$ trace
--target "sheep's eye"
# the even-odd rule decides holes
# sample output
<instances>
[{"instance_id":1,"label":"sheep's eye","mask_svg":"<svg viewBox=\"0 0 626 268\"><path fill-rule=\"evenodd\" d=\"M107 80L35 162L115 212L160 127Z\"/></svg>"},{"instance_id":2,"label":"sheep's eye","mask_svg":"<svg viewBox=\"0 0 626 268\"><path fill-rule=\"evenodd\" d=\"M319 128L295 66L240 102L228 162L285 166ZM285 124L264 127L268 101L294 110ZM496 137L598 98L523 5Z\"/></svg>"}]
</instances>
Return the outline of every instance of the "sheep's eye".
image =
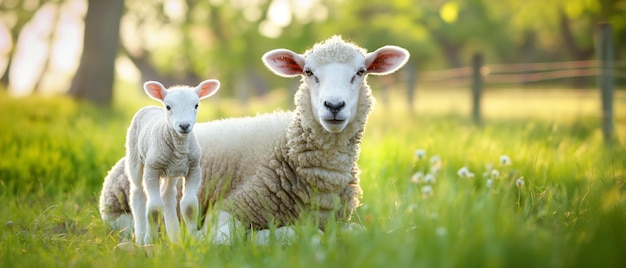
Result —
<instances>
[{"instance_id":1,"label":"sheep's eye","mask_svg":"<svg viewBox=\"0 0 626 268\"><path fill-rule=\"evenodd\" d=\"M166 108L168 111L172 109L171 108L168 104L166 107Z\"/></svg>"},{"instance_id":2,"label":"sheep's eye","mask_svg":"<svg viewBox=\"0 0 626 268\"><path fill-rule=\"evenodd\" d=\"M310 77L314 75L312 71L309 69L305 69L304 72L307 77Z\"/></svg>"},{"instance_id":3,"label":"sheep's eye","mask_svg":"<svg viewBox=\"0 0 626 268\"><path fill-rule=\"evenodd\" d=\"M198 108L198 104L196 104L195 107L196 110Z\"/></svg>"},{"instance_id":4,"label":"sheep's eye","mask_svg":"<svg viewBox=\"0 0 626 268\"><path fill-rule=\"evenodd\" d=\"M357 71L356 75L361 76L363 76L365 73L366 72L365 69L361 69Z\"/></svg>"}]
</instances>

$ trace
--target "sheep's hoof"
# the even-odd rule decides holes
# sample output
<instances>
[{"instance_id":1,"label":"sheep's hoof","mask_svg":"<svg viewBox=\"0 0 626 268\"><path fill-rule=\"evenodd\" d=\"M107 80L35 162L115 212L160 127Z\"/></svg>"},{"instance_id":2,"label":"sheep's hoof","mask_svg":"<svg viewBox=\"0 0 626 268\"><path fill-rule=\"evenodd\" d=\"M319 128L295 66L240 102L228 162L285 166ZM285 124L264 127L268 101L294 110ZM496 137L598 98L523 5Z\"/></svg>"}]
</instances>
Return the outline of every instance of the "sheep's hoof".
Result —
<instances>
[{"instance_id":1,"label":"sheep's hoof","mask_svg":"<svg viewBox=\"0 0 626 268\"><path fill-rule=\"evenodd\" d=\"M140 254L143 252L146 256L151 257L155 255L157 251L157 249L155 245L151 244L142 246L132 242L121 242L113 248L113 252L118 253L118 252L122 252L131 255L135 255Z\"/></svg>"}]
</instances>

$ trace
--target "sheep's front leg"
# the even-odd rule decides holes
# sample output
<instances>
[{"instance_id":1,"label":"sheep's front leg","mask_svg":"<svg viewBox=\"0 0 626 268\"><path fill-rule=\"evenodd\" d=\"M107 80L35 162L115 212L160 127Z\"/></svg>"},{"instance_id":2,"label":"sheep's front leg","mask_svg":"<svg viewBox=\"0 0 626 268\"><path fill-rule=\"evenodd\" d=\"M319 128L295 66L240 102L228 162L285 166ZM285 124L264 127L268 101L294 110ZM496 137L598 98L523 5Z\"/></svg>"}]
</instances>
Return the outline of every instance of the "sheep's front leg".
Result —
<instances>
[{"instance_id":1,"label":"sheep's front leg","mask_svg":"<svg viewBox=\"0 0 626 268\"><path fill-rule=\"evenodd\" d=\"M163 211L163 215L165 224L166 232L171 242L177 242L180 237L180 229L178 220L177 209L177 185L179 178L165 178L164 182L162 186L162 194L163 200L165 204Z\"/></svg>"},{"instance_id":2,"label":"sheep's front leg","mask_svg":"<svg viewBox=\"0 0 626 268\"><path fill-rule=\"evenodd\" d=\"M197 195L201 180L201 172L199 166L192 166L184 180L183 191L183 195L180 202L180 206L184 221L189 234L195 234L197 231L197 222L199 207Z\"/></svg>"},{"instance_id":3,"label":"sheep's front leg","mask_svg":"<svg viewBox=\"0 0 626 268\"><path fill-rule=\"evenodd\" d=\"M146 231L144 240L146 244L152 243L153 235L158 234L158 229L159 221L162 217L164 207L164 203L160 195L159 188L159 183L160 177L158 171L155 170L148 167L144 168L143 186L146 192L147 196L147 210L145 216L148 220L148 227Z\"/></svg>"}]
</instances>

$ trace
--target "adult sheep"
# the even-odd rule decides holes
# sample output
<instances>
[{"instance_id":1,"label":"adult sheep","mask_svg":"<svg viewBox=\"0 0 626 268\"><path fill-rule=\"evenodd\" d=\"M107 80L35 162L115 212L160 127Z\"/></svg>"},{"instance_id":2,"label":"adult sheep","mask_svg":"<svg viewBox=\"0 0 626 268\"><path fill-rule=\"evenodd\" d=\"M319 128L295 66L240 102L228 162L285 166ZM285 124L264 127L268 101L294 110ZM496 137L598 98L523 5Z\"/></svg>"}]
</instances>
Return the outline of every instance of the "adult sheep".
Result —
<instances>
[{"instance_id":1,"label":"adult sheep","mask_svg":"<svg viewBox=\"0 0 626 268\"><path fill-rule=\"evenodd\" d=\"M217 242L228 242L228 227L224 223L233 217L244 226L254 229L267 229L271 223L281 226L291 225L304 215L311 215L321 229L333 215L338 220L348 221L358 204L361 192L357 162L362 134L374 101L366 81L367 74L383 75L391 73L403 66L410 55L405 49L394 46L386 46L369 53L355 45L344 41L337 35L300 54L286 49L279 49L268 52L262 58L266 66L279 76L289 77L302 76L302 82L295 96L296 111L282 111L250 117L226 119L196 124L195 134L202 151L200 164L203 174L202 185L198 196L202 210L208 219L219 214L218 228L209 229L205 219L204 230ZM121 209L125 200L121 198L121 203L103 204L108 219L123 219L126 212ZM122 193L125 189L118 187L104 188L103 194L115 192ZM122 164L118 163L110 173L108 179L113 175L123 175L116 171ZM217 208L219 213L208 211L209 207Z\"/></svg>"}]
</instances>

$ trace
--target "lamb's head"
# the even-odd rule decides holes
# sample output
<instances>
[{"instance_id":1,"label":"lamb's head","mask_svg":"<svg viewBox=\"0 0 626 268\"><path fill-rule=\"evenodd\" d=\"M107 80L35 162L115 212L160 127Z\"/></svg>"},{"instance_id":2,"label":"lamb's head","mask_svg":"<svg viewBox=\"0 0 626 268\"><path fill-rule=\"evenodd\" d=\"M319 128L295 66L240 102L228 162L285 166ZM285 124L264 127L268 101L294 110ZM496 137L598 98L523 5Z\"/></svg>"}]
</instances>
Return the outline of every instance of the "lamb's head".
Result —
<instances>
[{"instance_id":1,"label":"lamb's head","mask_svg":"<svg viewBox=\"0 0 626 268\"><path fill-rule=\"evenodd\" d=\"M359 94L364 94L362 89L366 84L366 74L384 75L394 72L405 64L409 57L408 50L395 46L384 46L368 54L365 49L344 41L338 36L334 36L324 42L316 44L313 48L300 55L287 49L278 49L267 52L262 59L265 65L276 74L284 77L303 76L303 82L307 84L310 89L311 104L313 116L325 130L334 133L340 132L356 117L359 100Z\"/></svg>"},{"instance_id":2,"label":"lamb's head","mask_svg":"<svg viewBox=\"0 0 626 268\"><path fill-rule=\"evenodd\" d=\"M144 89L148 96L162 103L164 107L168 124L171 128L175 130L177 134L185 135L191 132L196 121L196 118L199 100L212 96L218 91L220 84L218 80L209 79L202 82L194 88L186 86L177 86L166 89L161 83L154 81L149 81L144 84Z\"/></svg>"}]
</instances>

